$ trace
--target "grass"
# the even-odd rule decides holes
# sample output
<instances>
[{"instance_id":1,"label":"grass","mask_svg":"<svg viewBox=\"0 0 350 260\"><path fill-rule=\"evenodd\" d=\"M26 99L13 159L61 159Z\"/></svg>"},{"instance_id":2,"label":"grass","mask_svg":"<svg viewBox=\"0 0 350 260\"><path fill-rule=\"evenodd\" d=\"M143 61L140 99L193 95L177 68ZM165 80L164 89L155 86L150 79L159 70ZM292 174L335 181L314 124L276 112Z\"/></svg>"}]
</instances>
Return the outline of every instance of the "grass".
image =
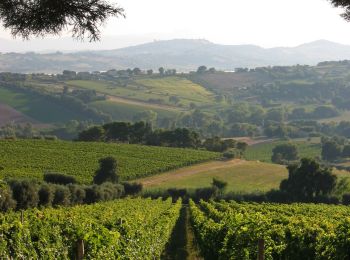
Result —
<instances>
[{"instance_id":1,"label":"grass","mask_svg":"<svg viewBox=\"0 0 350 260\"><path fill-rule=\"evenodd\" d=\"M22 93L0 87L0 102L10 106L22 113L40 122L45 123L57 123L66 122L73 119L80 120L86 120L89 119L73 111L65 109L65 107L58 105L46 100L44 97L37 96L32 94Z\"/></svg>"},{"instance_id":2,"label":"grass","mask_svg":"<svg viewBox=\"0 0 350 260\"><path fill-rule=\"evenodd\" d=\"M177 106L181 104L184 106L188 106L192 102L198 105L214 103L213 94L201 86L181 77L171 76L173 77L166 77L162 78L154 77L139 77L134 80L129 81L126 85L122 85L118 82L97 81L75 80L66 82L69 86L94 90L98 92L114 96L122 97L147 102L151 99L158 99L162 100L163 104L176 106L168 100L170 96L176 96L180 99L180 103L175 105Z\"/></svg>"},{"instance_id":3,"label":"grass","mask_svg":"<svg viewBox=\"0 0 350 260\"><path fill-rule=\"evenodd\" d=\"M158 183L154 183L146 187L146 188L151 190L173 188L182 188L193 189L211 186L211 182L214 177L225 181L228 183L227 191L242 192L267 191L273 188L278 188L282 179L287 178L287 171L285 167L280 165L270 164L255 162L243 162L245 163L234 165L229 168L216 169L205 171L195 174L188 175L181 178L173 178L169 176L166 181ZM150 176L148 180L153 179Z\"/></svg>"},{"instance_id":4,"label":"grass","mask_svg":"<svg viewBox=\"0 0 350 260\"><path fill-rule=\"evenodd\" d=\"M343 111L340 116L325 119L317 120L321 123L328 123L333 122L338 123L342 121L350 121L350 111Z\"/></svg>"},{"instance_id":5,"label":"grass","mask_svg":"<svg viewBox=\"0 0 350 260\"><path fill-rule=\"evenodd\" d=\"M149 177L139 180L145 184L146 191L158 191L165 190L169 188L185 188L191 190L210 186L214 177L229 183L225 192L245 193L256 192L265 192L274 189L278 189L281 181L289 176L286 166L259 162L248 161L244 161L241 163L232 165L231 167L217 169L207 170L194 174L189 174L181 177L177 176L182 169ZM350 178L350 172L333 169L333 173L337 175L340 178ZM200 165L189 166L188 169L196 168ZM162 176L162 181L158 181L160 176ZM208 162L202 165L210 164Z\"/></svg>"},{"instance_id":6,"label":"grass","mask_svg":"<svg viewBox=\"0 0 350 260\"><path fill-rule=\"evenodd\" d=\"M291 143L296 145L298 150L298 154L300 158L306 157L313 158L319 157L321 154L321 147L320 143L316 143L313 141L299 140L293 141L277 141L270 143L264 143L251 146L248 147L245 153L245 158L248 160L252 160L257 161L266 162L270 163L271 161L272 151L275 146L282 144Z\"/></svg>"},{"instance_id":7,"label":"grass","mask_svg":"<svg viewBox=\"0 0 350 260\"><path fill-rule=\"evenodd\" d=\"M90 183L98 166L98 160L104 157L111 156L117 159L118 163L118 173L122 180L126 180L138 178L158 173L204 161L217 158L220 154L204 151L161 147L121 144L91 143L55 141L31 140L0 140L0 178L27 178L42 179L44 172L57 172L74 176L82 183Z\"/></svg>"},{"instance_id":8,"label":"grass","mask_svg":"<svg viewBox=\"0 0 350 260\"><path fill-rule=\"evenodd\" d=\"M173 77L157 78L149 78L139 79L135 81L136 83L146 87L149 90L156 94L159 94L167 96L171 96L171 95L180 97L186 103L190 102L199 103L212 103L212 93L211 93L201 86L190 81L186 79L179 77L171 76Z\"/></svg>"},{"instance_id":9,"label":"grass","mask_svg":"<svg viewBox=\"0 0 350 260\"><path fill-rule=\"evenodd\" d=\"M140 106L132 104L125 104L119 103L112 101L99 101L91 103L91 107L92 106L103 112L111 115L114 120L121 121L132 121L134 116L137 114L146 110L151 110L157 113L158 117L161 118L167 117L169 118L173 118L177 116L177 113L173 111L170 111L162 109L151 108L145 107L140 105Z\"/></svg>"}]
</instances>

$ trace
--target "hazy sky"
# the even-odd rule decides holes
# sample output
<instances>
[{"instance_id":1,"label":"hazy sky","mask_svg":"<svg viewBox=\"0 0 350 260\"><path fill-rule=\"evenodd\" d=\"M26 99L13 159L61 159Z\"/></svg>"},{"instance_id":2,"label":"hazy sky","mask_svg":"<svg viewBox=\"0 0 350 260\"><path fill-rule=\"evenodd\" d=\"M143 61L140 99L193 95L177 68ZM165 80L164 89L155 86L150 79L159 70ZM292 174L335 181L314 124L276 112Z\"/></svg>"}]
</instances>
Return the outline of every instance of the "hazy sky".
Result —
<instances>
[{"instance_id":1,"label":"hazy sky","mask_svg":"<svg viewBox=\"0 0 350 260\"><path fill-rule=\"evenodd\" d=\"M350 23L345 22L339 15L341 11L332 7L327 0L214 0L116 0L126 11L127 19L110 19L102 29L104 36L112 35L128 37L132 36L147 41L151 39L194 38L204 38L216 43L229 44L256 44L264 47L285 46L292 46L320 39L325 39L342 43L350 44ZM9 34L0 28L0 37L10 38Z\"/></svg>"}]
</instances>

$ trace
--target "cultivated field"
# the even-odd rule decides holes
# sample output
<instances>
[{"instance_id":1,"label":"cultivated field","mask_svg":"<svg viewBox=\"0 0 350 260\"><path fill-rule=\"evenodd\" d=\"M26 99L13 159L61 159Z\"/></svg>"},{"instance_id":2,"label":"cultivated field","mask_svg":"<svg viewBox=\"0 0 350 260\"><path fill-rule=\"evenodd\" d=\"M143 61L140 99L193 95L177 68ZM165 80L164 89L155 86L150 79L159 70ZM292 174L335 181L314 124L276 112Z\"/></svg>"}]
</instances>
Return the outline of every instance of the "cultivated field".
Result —
<instances>
[{"instance_id":1,"label":"cultivated field","mask_svg":"<svg viewBox=\"0 0 350 260\"><path fill-rule=\"evenodd\" d=\"M120 174L122 180L128 180L158 173L205 161L214 159L220 156L218 153L185 149L146 146L122 144L91 143L77 142L51 141L31 140L0 140L0 178L31 178L42 179L43 173L48 172L57 172L75 176L81 183L91 183L93 175L98 167L98 160L104 157L111 156L116 158L118 162L118 174Z\"/></svg>"}]
</instances>

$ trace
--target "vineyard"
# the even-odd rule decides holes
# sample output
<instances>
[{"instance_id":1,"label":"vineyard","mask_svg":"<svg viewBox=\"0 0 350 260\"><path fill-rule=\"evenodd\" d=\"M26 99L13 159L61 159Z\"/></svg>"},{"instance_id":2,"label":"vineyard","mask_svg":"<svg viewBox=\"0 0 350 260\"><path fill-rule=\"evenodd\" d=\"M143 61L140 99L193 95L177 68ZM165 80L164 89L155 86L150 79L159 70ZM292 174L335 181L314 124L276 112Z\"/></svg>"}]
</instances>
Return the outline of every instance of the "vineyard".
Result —
<instances>
[{"instance_id":1,"label":"vineyard","mask_svg":"<svg viewBox=\"0 0 350 260\"><path fill-rule=\"evenodd\" d=\"M350 221L349 217L350 209L345 206L332 206L308 204L294 204L290 205L225 202L201 202L197 205L191 201L190 203L191 219L200 248L206 259L257 259L258 241L264 240L265 246L265 259L349 259L350 253L350 243L349 239Z\"/></svg>"},{"instance_id":2,"label":"vineyard","mask_svg":"<svg viewBox=\"0 0 350 260\"><path fill-rule=\"evenodd\" d=\"M82 183L90 183L95 171L98 167L98 160L104 157L111 156L116 158L118 162L118 172L123 180L135 179L204 161L218 158L220 154L211 152L177 148L157 147L137 145L73 142L34 140L0 140L0 178L21 178L26 177L31 178L42 179L44 172L58 172L74 176Z\"/></svg>"},{"instance_id":3,"label":"vineyard","mask_svg":"<svg viewBox=\"0 0 350 260\"><path fill-rule=\"evenodd\" d=\"M84 259L158 259L163 251L178 218L181 206L181 200L174 204L170 201L143 199L126 199L117 201L86 206L78 206L70 208L46 209L41 211L37 209L25 211L22 222L20 213L0 214L0 259L7 259L29 259L75 259L79 246L79 241L83 241L85 250Z\"/></svg>"}]
</instances>

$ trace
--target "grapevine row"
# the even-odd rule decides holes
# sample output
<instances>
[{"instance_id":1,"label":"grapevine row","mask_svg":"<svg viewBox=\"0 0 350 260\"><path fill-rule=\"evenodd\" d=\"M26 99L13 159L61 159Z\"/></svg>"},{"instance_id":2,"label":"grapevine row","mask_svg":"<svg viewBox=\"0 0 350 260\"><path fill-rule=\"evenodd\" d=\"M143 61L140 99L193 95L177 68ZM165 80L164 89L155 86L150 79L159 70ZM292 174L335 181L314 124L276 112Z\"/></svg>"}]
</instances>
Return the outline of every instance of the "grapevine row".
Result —
<instances>
[{"instance_id":1,"label":"grapevine row","mask_svg":"<svg viewBox=\"0 0 350 260\"><path fill-rule=\"evenodd\" d=\"M74 176L82 183L91 183L95 171L98 167L98 160L104 157L112 156L118 160L118 170L122 180L130 180L181 167L204 161L218 158L220 154L211 152L187 149L123 144L88 143L80 142L50 141L40 140L0 140L0 177L15 178L31 178L42 179L43 172L57 172Z\"/></svg>"},{"instance_id":2,"label":"grapevine row","mask_svg":"<svg viewBox=\"0 0 350 260\"><path fill-rule=\"evenodd\" d=\"M154 259L159 258L170 236L174 226L179 216L181 201L173 205L170 199L166 201L145 199L125 199L116 201L85 206L79 206L68 208L50 209L40 210L36 209L25 211L22 222L20 213L11 213L0 215L0 259L44 259L75 259L77 250L77 241L84 241L86 259Z\"/></svg>"},{"instance_id":3,"label":"grapevine row","mask_svg":"<svg viewBox=\"0 0 350 260\"><path fill-rule=\"evenodd\" d=\"M191 201L190 203L191 219L198 242L202 252L206 259L256 259L258 241L263 239L265 243L265 259L348 259L350 255L350 242L347 238L350 230L350 208L343 206L338 206L303 204L286 205L225 202L201 202L197 205Z\"/></svg>"}]
</instances>

